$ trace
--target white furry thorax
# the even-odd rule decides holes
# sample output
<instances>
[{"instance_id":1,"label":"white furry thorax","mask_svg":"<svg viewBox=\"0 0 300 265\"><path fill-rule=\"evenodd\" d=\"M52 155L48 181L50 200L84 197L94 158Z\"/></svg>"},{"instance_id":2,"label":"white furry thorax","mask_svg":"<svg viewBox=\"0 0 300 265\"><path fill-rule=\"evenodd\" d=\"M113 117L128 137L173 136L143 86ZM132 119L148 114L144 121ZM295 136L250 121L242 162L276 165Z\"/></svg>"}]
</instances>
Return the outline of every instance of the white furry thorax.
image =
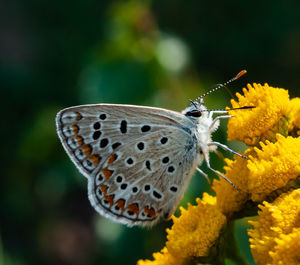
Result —
<instances>
[{"instance_id":1,"label":"white furry thorax","mask_svg":"<svg viewBox=\"0 0 300 265\"><path fill-rule=\"evenodd\" d=\"M204 158L203 155L208 156L210 152L215 151L217 147L213 146L208 146L208 143L212 142L211 136L212 132L216 131L219 126L219 121L213 123L213 118L211 114L203 104L192 104L182 111L182 115L183 114L193 122L194 126L190 128L192 132L195 136L197 140L198 149L197 151L198 155L196 158L195 164L201 164ZM198 117L189 116L188 114L194 111L199 111L202 115ZM214 125L211 127L212 124Z\"/></svg>"}]
</instances>

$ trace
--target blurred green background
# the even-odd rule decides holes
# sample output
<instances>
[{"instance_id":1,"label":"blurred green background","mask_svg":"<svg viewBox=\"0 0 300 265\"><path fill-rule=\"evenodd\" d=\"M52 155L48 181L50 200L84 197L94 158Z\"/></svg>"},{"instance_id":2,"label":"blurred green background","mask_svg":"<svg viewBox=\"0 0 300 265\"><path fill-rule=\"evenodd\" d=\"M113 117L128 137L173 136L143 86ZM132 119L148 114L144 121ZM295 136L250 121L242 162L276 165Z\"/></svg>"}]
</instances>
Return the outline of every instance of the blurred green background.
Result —
<instances>
[{"instance_id":1,"label":"blurred green background","mask_svg":"<svg viewBox=\"0 0 300 265\"><path fill-rule=\"evenodd\" d=\"M151 258L152 253L160 250L164 245L166 237L165 229L173 222L162 222L150 229L130 228L109 221L96 214L90 205L87 195L87 181L76 169L62 148L55 131L55 115L61 109L73 105L105 102L157 106L180 111L193 99L219 83L226 81L244 68L249 73L229 86L233 94L250 82L260 82L289 89L291 95L296 97L299 80L300 52L299 15L300 1L203 1L158 0L148 1L97 1L89 0L61 1L11 0L0 3L0 80L2 124L1 137L2 142L0 199L1 203L0 264L67 264L135 264L138 259ZM205 191L211 192L205 179L196 174L181 203L184 207ZM241 251L249 264L254 264L249 251L246 230L248 226L245 219L236 224L236 232ZM230 96L225 89L206 97L206 105L210 108L223 108L229 106ZM226 143L226 120L214 135L214 139ZM221 171L224 163L217 155L212 154L212 166ZM230 141L229 146L241 151L245 146ZM202 169L207 171L203 164Z\"/></svg>"}]
</instances>

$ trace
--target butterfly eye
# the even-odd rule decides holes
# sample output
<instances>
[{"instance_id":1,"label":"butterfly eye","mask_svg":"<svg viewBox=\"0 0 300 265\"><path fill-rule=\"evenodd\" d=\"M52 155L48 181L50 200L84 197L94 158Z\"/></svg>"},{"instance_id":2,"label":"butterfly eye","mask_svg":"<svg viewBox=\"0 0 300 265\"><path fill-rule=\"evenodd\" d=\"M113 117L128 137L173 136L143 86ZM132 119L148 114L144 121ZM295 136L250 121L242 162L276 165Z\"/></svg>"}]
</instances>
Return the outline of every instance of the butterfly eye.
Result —
<instances>
[{"instance_id":1,"label":"butterfly eye","mask_svg":"<svg viewBox=\"0 0 300 265\"><path fill-rule=\"evenodd\" d=\"M200 117L202 114L200 110L193 110L188 112L187 111L186 116L195 117Z\"/></svg>"}]
</instances>

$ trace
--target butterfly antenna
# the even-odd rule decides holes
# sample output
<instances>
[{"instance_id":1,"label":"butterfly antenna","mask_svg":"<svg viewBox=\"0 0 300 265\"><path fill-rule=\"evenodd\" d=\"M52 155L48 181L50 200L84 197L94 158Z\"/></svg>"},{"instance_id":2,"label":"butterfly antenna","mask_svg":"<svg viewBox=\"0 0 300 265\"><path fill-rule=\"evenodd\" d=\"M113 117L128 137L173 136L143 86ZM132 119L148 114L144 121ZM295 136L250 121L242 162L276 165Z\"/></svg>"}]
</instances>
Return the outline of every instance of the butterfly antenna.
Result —
<instances>
[{"instance_id":1,"label":"butterfly antenna","mask_svg":"<svg viewBox=\"0 0 300 265\"><path fill-rule=\"evenodd\" d=\"M240 71L237 75L226 82L222 84L220 84L216 87L208 91L196 99L196 101L200 101L198 102L203 103L203 98L207 96L209 94L216 91L217 90L223 87L226 88L226 84L227 85L232 82L236 80L248 72L245 70L241 70L243 71Z\"/></svg>"},{"instance_id":2,"label":"butterfly antenna","mask_svg":"<svg viewBox=\"0 0 300 265\"><path fill-rule=\"evenodd\" d=\"M249 109L256 108L256 106L244 106L240 107L227 109L211 109L201 110L201 112L207 111L208 112L214 112L223 111L221 112L225 111L227 112L228 111L234 110Z\"/></svg>"},{"instance_id":3,"label":"butterfly antenna","mask_svg":"<svg viewBox=\"0 0 300 265\"><path fill-rule=\"evenodd\" d=\"M194 106L197 110L196 100L190 100L192 99L189 100L192 105L194 105Z\"/></svg>"}]
</instances>

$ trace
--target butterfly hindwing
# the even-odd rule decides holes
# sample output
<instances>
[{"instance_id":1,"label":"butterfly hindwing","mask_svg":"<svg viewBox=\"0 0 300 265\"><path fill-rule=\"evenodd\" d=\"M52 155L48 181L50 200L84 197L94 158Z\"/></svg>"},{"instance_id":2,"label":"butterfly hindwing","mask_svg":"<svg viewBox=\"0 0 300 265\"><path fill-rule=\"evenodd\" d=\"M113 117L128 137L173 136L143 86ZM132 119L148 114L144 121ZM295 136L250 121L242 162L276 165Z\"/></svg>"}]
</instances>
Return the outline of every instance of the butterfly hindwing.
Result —
<instances>
[{"instance_id":1,"label":"butterfly hindwing","mask_svg":"<svg viewBox=\"0 0 300 265\"><path fill-rule=\"evenodd\" d=\"M152 134L139 138L135 141L124 145L114 152L111 155L105 162L99 173L94 178L89 180L89 197L93 205L100 213L108 215L113 219L124 222L128 224L141 224L148 225L158 220L161 215L168 217L170 213L174 209L169 209L168 205L172 205L180 199L192 167L192 163L195 153L195 149L190 149L186 152L183 144L186 140L178 129L172 130L162 129ZM178 141L179 137L181 135L181 141ZM167 142L163 141L167 138Z\"/></svg>"}]
</instances>

